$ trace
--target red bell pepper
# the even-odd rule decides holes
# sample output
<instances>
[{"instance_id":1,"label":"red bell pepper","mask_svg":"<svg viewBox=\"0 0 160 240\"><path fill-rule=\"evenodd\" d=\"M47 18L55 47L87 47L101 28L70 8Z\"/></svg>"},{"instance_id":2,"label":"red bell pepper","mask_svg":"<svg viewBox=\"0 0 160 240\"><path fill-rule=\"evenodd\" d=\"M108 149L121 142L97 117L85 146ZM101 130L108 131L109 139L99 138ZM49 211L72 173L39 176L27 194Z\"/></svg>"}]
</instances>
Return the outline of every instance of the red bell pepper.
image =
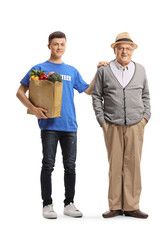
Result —
<instances>
[{"instance_id":1,"label":"red bell pepper","mask_svg":"<svg viewBox=\"0 0 160 240\"><path fill-rule=\"evenodd\" d=\"M40 76L39 79L40 80L47 79L46 73L43 72Z\"/></svg>"}]
</instances>

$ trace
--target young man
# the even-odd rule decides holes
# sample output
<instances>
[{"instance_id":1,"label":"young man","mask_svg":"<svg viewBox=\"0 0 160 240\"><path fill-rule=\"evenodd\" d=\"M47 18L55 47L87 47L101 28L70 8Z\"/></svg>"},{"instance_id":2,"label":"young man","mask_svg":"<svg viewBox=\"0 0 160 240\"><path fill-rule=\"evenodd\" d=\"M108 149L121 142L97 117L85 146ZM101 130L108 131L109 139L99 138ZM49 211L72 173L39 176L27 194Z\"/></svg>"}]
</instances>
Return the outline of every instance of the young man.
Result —
<instances>
[{"instance_id":1,"label":"young man","mask_svg":"<svg viewBox=\"0 0 160 240\"><path fill-rule=\"evenodd\" d=\"M41 130L42 145L43 151L43 156L41 174L41 191L43 202L43 216L46 218L57 218L57 215L53 208L51 194L52 194L51 175L54 168L57 146L59 141L62 150L64 169L64 183L65 187L64 214L73 217L82 217L82 212L76 209L75 205L73 204L75 191L75 168L77 145L77 126L74 102L74 88L80 93L84 92L90 95L93 87L93 81L88 85L82 78L78 71L73 67L62 62L62 57L66 48L66 37L64 33L60 32L55 32L49 35L49 39L48 48L50 49L51 53L49 60L35 66L30 69L30 70L21 81L21 84L17 92L17 96L22 103L29 109L31 110L38 119L38 123ZM62 100L61 117L57 118L47 118L45 114L47 110L33 105L26 96L26 93L29 87L30 73L31 69L39 70L43 70L47 73L52 72L58 72L63 77L63 91Z\"/></svg>"},{"instance_id":2,"label":"young man","mask_svg":"<svg viewBox=\"0 0 160 240\"><path fill-rule=\"evenodd\" d=\"M131 61L133 52L137 47L127 32L118 34L115 42L111 45L117 58L106 67L101 67L97 72L92 94L93 101L93 105L98 122L103 129L106 146L108 154L108 159L110 167L109 172L109 187L108 198L110 210L103 214L104 219L121 215L139 218L147 218L149 215L139 210L139 202L141 190L141 180L140 167L144 130L146 124L149 120L151 115L150 108L150 100L148 84L145 71L142 65Z\"/></svg>"}]
</instances>

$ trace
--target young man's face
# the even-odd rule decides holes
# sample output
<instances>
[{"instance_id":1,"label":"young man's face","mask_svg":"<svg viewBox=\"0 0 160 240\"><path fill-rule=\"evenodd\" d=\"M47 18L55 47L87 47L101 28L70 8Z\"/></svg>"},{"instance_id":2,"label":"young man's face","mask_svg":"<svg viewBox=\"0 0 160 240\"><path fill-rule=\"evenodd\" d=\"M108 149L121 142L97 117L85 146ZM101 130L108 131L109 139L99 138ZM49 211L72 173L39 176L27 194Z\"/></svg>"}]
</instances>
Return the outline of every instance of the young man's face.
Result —
<instances>
[{"instance_id":1,"label":"young man's face","mask_svg":"<svg viewBox=\"0 0 160 240\"><path fill-rule=\"evenodd\" d=\"M53 57L58 59L61 58L65 51L66 47L66 39L64 38L56 38L52 39L52 40L50 44L48 44L48 46L51 51L51 53Z\"/></svg>"},{"instance_id":2,"label":"young man's face","mask_svg":"<svg viewBox=\"0 0 160 240\"><path fill-rule=\"evenodd\" d=\"M134 49L132 45L133 44L119 44L115 47L114 52L116 56L117 61L123 66L127 65L131 60Z\"/></svg>"}]
</instances>

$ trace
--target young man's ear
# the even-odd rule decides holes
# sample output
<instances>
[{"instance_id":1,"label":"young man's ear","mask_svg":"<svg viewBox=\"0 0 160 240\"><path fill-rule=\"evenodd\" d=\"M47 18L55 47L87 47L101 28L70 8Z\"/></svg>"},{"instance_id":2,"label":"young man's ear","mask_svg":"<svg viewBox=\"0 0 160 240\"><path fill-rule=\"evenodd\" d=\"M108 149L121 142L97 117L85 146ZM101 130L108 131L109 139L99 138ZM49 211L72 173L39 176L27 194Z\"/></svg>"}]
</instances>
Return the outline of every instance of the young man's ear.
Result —
<instances>
[{"instance_id":1,"label":"young man's ear","mask_svg":"<svg viewBox=\"0 0 160 240\"><path fill-rule=\"evenodd\" d=\"M51 49L50 44L48 44L48 48Z\"/></svg>"}]
</instances>

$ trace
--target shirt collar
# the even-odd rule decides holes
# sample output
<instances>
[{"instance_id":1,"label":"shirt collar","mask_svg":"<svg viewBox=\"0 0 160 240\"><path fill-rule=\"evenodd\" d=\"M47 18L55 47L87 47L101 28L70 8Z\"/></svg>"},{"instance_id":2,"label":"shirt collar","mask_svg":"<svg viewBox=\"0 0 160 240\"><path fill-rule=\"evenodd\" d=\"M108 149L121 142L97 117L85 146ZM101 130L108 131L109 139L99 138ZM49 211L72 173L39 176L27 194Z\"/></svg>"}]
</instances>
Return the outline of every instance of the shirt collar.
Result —
<instances>
[{"instance_id":1,"label":"shirt collar","mask_svg":"<svg viewBox=\"0 0 160 240\"><path fill-rule=\"evenodd\" d=\"M116 58L114 61L114 62L116 66L118 69L119 70L123 70L123 66L119 63L118 62ZM131 65L131 61L126 67L125 65L125 70L129 70L129 69Z\"/></svg>"}]
</instances>

